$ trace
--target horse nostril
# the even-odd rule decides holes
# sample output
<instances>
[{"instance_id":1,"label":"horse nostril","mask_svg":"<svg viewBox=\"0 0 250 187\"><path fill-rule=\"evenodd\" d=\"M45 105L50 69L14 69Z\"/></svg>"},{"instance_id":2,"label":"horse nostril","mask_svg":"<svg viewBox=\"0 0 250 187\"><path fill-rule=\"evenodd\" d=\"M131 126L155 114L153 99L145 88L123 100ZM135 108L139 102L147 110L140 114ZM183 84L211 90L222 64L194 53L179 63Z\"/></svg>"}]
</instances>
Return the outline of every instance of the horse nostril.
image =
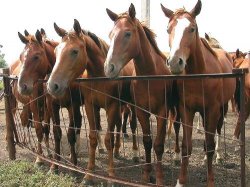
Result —
<instances>
[{"instance_id":1,"label":"horse nostril","mask_svg":"<svg viewBox=\"0 0 250 187\"><path fill-rule=\"evenodd\" d=\"M25 84L23 84L22 88L23 90L27 90L27 85Z\"/></svg>"},{"instance_id":2,"label":"horse nostril","mask_svg":"<svg viewBox=\"0 0 250 187\"><path fill-rule=\"evenodd\" d=\"M110 64L110 72L113 72L115 68L114 64Z\"/></svg>"},{"instance_id":3,"label":"horse nostril","mask_svg":"<svg viewBox=\"0 0 250 187\"><path fill-rule=\"evenodd\" d=\"M55 91L59 89L59 85L55 83L54 85L54 89Z\"/></svg>"},{"instance_id":4,"label":"horse nostril","mask_svg":"<svg viewBox=\"0 0 250 187\"><path fill-rule=\"evenodd\" d=\"M180 57L179 59L179 65L182 65L183 63L183 61Z\"/></svg>"}]
</instances>

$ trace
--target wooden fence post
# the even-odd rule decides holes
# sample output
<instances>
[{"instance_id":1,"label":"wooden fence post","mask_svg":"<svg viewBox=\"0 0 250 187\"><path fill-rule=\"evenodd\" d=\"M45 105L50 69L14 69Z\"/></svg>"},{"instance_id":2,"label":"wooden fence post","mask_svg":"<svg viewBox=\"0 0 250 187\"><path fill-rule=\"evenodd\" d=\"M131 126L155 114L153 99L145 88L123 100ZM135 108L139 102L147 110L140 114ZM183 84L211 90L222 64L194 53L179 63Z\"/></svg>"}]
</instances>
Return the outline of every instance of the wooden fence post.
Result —
<instances>
[{"instance_id":1,"label":"wooden fence post","mask_svg":"<svg viewBox=\"0 0 250 187\"><path fill-rule=\"evenodd\" d=\"M8 78L9 74L9 68L4 68L3 71L4 77L3 75L4 91L5 110L6 120L6 130L7 128L6 135L7 143L9 155L9 159L14 160L16 159L16 151L14 137L14 132L15 126L13 117L10 105L10 94L12 94L12 91L10 85L10 79Z\"/></svg>"}]
</instances>

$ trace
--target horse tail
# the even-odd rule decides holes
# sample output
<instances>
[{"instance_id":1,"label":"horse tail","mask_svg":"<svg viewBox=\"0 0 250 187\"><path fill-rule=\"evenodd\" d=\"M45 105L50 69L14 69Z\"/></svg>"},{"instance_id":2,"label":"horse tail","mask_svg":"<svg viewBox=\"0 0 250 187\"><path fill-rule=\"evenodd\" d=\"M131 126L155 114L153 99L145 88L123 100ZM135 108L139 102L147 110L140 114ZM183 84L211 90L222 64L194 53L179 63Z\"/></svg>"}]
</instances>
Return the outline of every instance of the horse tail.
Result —
<instances>
[{"instance_id":1,"label":"horse tail","mask_svg":"<svg viewBox=\"0 0 250 187\"><path fill-rule=\"evenodd\" d=\"M234 96L235 103L237 112L241 111L240 110L240 82L239 78L236 78L236 87L235 91Z\"/></svg>"}]
</instances>

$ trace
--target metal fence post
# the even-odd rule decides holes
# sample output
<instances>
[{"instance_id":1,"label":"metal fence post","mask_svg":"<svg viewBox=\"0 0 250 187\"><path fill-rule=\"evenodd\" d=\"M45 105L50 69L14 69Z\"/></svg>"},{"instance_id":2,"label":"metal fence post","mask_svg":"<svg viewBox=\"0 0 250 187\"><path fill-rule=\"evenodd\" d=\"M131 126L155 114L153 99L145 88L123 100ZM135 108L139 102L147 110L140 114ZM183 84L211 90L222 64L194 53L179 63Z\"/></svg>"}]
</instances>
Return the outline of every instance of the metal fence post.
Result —
<instances>
[{"instance_id":1,"label":"metal fence post","mask_svg":"<svg viewBox=\"0 0 250 187\"><path fill-rule=\"evenodd\" d=\"M245 118L244 120L245 116L245 74L249 72L245 69L242 69L242 74L240 77L240 143L241 141L240 147L241 165L241 187L245 187L246 185L246 181L245 164Z\"/></svg>"},{"instance_id":2,"label":"metal fence post","mask_svg":"<svg viewBox=\"0 0 250 187\"><path fill-rule=\"evenodd\" d=\"M11 92L10 83L10 79L8 78L9 74L9 68L4 68L3 71L4 77L3 75L4 91L5 111L6 119L6 136L8 149L9 155L9 159L13 160L16 159L16 151L14 137L14 121L10 105L10 96Z\"/></svg>"}]
</instances>

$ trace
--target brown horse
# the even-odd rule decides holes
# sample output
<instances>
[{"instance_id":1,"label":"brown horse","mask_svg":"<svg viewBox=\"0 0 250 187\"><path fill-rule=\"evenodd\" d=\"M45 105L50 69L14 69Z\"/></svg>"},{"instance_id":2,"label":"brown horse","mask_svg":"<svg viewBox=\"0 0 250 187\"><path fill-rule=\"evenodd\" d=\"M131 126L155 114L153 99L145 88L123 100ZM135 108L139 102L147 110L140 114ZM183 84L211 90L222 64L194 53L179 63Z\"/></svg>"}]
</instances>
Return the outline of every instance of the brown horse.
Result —
<instances>
[{"instance_id":1,"label":"brown horse","mask_svg":"<svg viewBox=\"0 0 250 187\"><path fill-rule=\"evenodd\" d=\"M193 120L195 112L199 112L202 115L205 132L205 150L207 154L208 181L207 184L210 187L214 186L214 176L212 168L212 162L215 146L214 138L217 128L217 132L220 136L224 115L227 111L228 102L233 95L235 90L235 80L231 78L229 79L223 79L185 80L187 81L178 80L177 82L179 98L179 109L183 126L182 159L181 168L178 181L176 186L183 186L187 180L187 168L192 149L192 130ZM169 64L171 72L174 74L198 74L221 73L232 73L232 64L231 59L227 53L220 49L212 49L205 40L199 37L198 28L195 18L201 12L201 1L199 0L198 1L194 8L189 12L184 9L180 9L175 12L166 8L162 5L162 9L166 17L170 18L168 25L170 56L167 63ZM224 89L226 92L222 93Z\"/></svg>"},{"instance_id":2,"label":"brown horse","mask_svg":"<svg viewBox=\"0 0 250 187\"><path fill-rule=\"evenodd\" d=\"M111 44L105 63L105 75L111 78L117 77L127 64L133 59L135 68L134 76L147 75L169 75L170 73L169 69L165 66L166 57L160 51L155 40L155 34L147 27L141 24L135 16L136 14L135 8L133 4L131 4L128 11L119 15L108 9L106 9L109 16L115 24L110 34ZM132 87L134 92L133 97L134 103L141 108L146 109L143 110L136 108L137 117L141 125L143 133L143 141L146 157L146 164L144 169L143 178L144 182L150 182L150 173L152 169L151 160L152 139L151 137L152 133L149 119L151 114L155 115L157 122L157 131L154 143L154 149L157 157L156 170L156 175L157 185L163 185L162 157L164 150L164 144L166 133L166 125L169 106L169 98L172 85L172 81L161 80L151 81L143 81L132 81ZM150 112L145 112L146 110Z\"/></svg>"},{"instance_id":3,"label":"brown horse","mask_svg":"<svg viewBox=\"0 0 250 187\"><path fill-rule=\"evenodd\" d=\"M97 77L104 77L104 64L108 49L108 45L94 34L81 29L81 27L78 21L74 20L73 31L68 32L54 24L56 32L62 37L62 41L55 50L57 59L55 67L52 72L47 85L49 92L56 97L57 97L63 94L68 85L72 83L77 78L80 76L88 78ZM102 82L104 81L92 82L89 81L81 83L81 92L83 93L85 101L85 108L90 127L89 136L90 141L89 158L87 169L93 171L95 164L95 153L97 145L97 132L100 128L100 109L102 108L106 110L108 126L105 138L105 145L108 151L109 164L108 173L110 176L114 176L113 149L114 149L114 156L119 156L121 122L121 117L119 113L123 104L118 100L111 97L122 98L120 99L127 101L131 101L130 90L130 81L110 81ZM135 137L136 123L135 115L132 115L132 122L130 123L133 134L133 149L136 153L138 150ZM134 68L131 63L122 73L124 75L131 75ZM93 182L91 175L85 175L84 182L88 184ZM114 130L115 126L117 126L116 141L114 146ZM137 153L135 156L138 157Z\"/></svg>"},{"instance_id":4,"label":"brown horse","mask_svg":"<svg viewBox=\"0 0 250 187\"><path fill-rule=\"evenodd\" d=\"M244 53L238 50L237 48L235 55L234 57L233 55L233 64L234 68L248 68L249 71L250 69L250 62L249 58L246 58L247 53ZM245 103L244 108L245 106L245 111L244 122L248 119L250 112L250 75L249 73L245 75L245 83L244 87L245 91ZM240 133L240 119L238 116L238 118L233 138L238 145ZM238 110L239 111L240 105L240 101L239 96L240 98L239 91L239 87L237 90L237 94L239 95L236 95L237 99L236 98ZM235 146L235 151L237 151L239 150L239 146Z\"/></svg>"},{"instance_id":5,"label":"brown horse","mask_svg":"<svg viewBox=\"0 0 250 187\"><path fill-rule=\"evenodd\" d=\"M35 86L38 82L38 79L44 79L47 75L51 73L53 67L56 60L54 52L55 47L58 45L58 42L53 41L46 38L45 31L41 30L43 32L37 31L35 36L30 35L28 36L24 36L19 33L19 36L22 42L26 44L25 48L21 56L22 67L19 75L18 82L18 88L19 92L35 99L44 93L37 94L35 98L32 94L37 90ZM45 111L47 115L45 115L45 126L44 124L45 140L46 144L50 143L49 142L49 128L50 117L52 118L53 124L53 128L55 143L55 151L54 158L60 161L60 142L62 134L60 126L60 122L59 113L60 106L67 108L69 114L70 122L69 127L78 127L76 134L74 128L69 128L67 134L71 149L71 160L75 165L77 161L75 149L75 142L79 143L81 123L81 115L80 111L81 99L79 90L78 85L71 85L70 90L67 90L64 96L59 99L53 99L50 95L46 94L46 102ZM40 143L43 138L42 132L43 128L37 118L34 114L35 127L39 127L40 131L37 130L38 139ZM51 171L57 171L58 167L52 164ZM39 147L39 152L41 155L41 147Z\"/></svg>"}]
</instances>

